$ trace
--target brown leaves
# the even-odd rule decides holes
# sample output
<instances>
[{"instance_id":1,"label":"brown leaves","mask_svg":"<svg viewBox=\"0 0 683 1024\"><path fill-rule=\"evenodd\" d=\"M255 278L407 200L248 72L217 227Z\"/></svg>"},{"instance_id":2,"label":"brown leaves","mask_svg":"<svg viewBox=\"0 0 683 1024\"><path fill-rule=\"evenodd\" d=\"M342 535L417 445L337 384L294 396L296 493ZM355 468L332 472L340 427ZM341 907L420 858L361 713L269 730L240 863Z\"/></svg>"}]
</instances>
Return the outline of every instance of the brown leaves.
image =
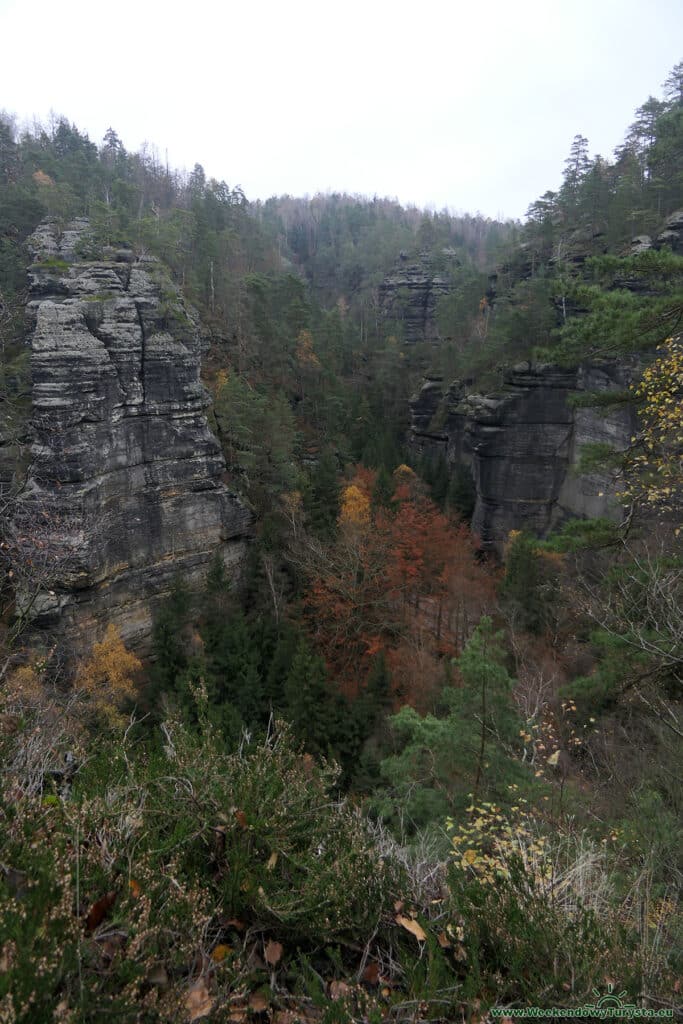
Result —
<instances>
[{"instance_id":1,"label":"brown leaves","mask_svg":"<svg viewBox=\"0 0 683 1024\"><path fill-rule=\"evenodd\" d=\"M362 981L370 985L374 985L378 984L380 971L379 964L375 961L371 961L366 966L361 976Z\"/></svg>"},{"instance_id":2,"label":"brown leaves","mask_svg":"<svg viewBox=\"0 0 683 1024\"><path fill-rule=\"evenodd\" d=\"M412 918L409 918L401 914L397 914L395 918L396 923L408 931L420 942L424 942L428 937L418 922Z\"/></svg>"},{"instance_id":3,"label":"brown leaves","mask_svg":"<svg viewBox=\"0 0 683 1024\"><path fill-rule=\"evenodd\" d=\"M283 954L283 948L282 944L273 940L269 940L265 947L264 954L266 962L271 966L276 966Z\"/></svg>"},{"instance_id":4,"label":"brown leaves","mask_svg":"<svg viewBox=\"0 0 683 1024\"><path fill-rule=\"evenodd\" d=\"M263 994L259 992L251 993L249 1000L249 1008L255 1013L262 1013L266 1011L269 1005L268 1001Z\"/></svg>"},{"instance_id":5,"label":"brown leaves","mask_svg":"<svg viewBox=\"0 0 683 1024\"><path fill-rule=\"evenodd\" d=\"M334 1001L338 1001L347 998L352 994L353 990L352 986L345 982L340 980L332 980L329 985L329 992L330 998Z\"/></svg>"},{"instance_id":6,"label":"brown leaves","mask_svg":"<svg viewBox=\"0 0 683 1024\"><path fill-rule=\"evenodd\" d=\"M214 1001L209 992L204 978L199 978L191 987L188 993L185 1001L185 1005L188 1012L188 1022L194 1022L210 1014L214 1005Z\"/></svg>"},{"instance_id":7,"label":"brown leaves","mask_svg":"<svg viewBox=\"0 0 683 1024\"><path fill-rule=\"evenodd\" d=\"M93 932L102 922L116 901L117 895L116 891L112 890L93 904L86 915L85 928L86 932Z\"/></svg>"},{"instance_id":8,"label":"brown leaves","mask_svg":"<svg viewBox=\"0 0 683 1024\"><path fill-rule=\"evenodd\" d=\"M55 184L54 180L45 172L39 169L32 173L32 180L40 187L53 187Z\"/></svg>"}]
</instances>

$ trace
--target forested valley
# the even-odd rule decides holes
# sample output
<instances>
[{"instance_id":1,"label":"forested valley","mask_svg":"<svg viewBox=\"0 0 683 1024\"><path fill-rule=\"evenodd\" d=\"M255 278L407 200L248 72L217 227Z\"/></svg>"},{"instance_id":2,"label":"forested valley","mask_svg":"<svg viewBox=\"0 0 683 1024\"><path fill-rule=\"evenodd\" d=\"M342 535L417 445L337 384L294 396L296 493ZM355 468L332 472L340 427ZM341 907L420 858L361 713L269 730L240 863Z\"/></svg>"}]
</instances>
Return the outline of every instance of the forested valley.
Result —
<instances>
[{"instance_id":1,"label":"forested valley","mask_svg":"<svg viewBox=\"0 0 683 1024\"><path fill-rule=\"evenodd\" d=\"M605 994L670 1019L680 1010L683 979L683 556L683 63L635 114L613 159L591 155L587 138L573 139L560 188L533 202L523 223L403 207L391 199L335 194L250 201L238 185L172 169L151 149L128 153L112 128L99 146L65 118L28 128L0 115L0 1008L1 1024L103 1021L363 1022L484 1021L521 1007L594 1007ZM570 457L542 525L532 492L515 501L491 482L485 447L518 420L540 397L548 381L562 392L562 431L585 415L595 434ZM514 450L516 473L555 474L558 454ZM171 423L155 464L137 453L154 450L162 417ZM146 522L135 492L163 495ZM137 433L109 433L108 407ZM580 515L562 496L582 493ZM626 439L609 424L630 423Z\"/></svg>"}]
</instances>

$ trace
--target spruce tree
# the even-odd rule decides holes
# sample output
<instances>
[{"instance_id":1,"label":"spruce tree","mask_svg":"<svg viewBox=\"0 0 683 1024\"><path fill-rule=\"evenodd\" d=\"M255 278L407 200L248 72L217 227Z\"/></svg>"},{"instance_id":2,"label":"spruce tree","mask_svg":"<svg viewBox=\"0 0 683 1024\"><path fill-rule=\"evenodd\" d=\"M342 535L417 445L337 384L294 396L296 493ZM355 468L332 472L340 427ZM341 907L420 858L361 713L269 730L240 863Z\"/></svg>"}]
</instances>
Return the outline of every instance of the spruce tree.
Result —
<instances>
[{"instance_id":1,"label":"spruce tree","mask_svg":"<svg viewBox=\"0 0 683 1024\"><path fill-rule=\"evenodd\" d=\"M337 730L337 713L328 687L327 674L323 659L311 650L306 640L302 638L299 642L285 685L286 716L292 725L296 736L303 742L307 751L317 756L329 756L332 751Z\"/></svg>"},{"instance_id":2,"label":"spruce tree","mask_svg":"<svg viewBox=\"0 0 683 1024\"><path fill-rule=\"evenodd\" d=\"M524 630L535 633L540 633L545 622L544 598L541 589L543 580L539 558L533 538L523 533L515 537L507 553L505 575L501 588L501 598L503 606L512 616L516 625Z\"/></svg>"},{"instance_id":3,"label":"spruce tree","mask_svg":"<svg viewBox=\"0 0 683 1024\"><path fill-rule=\"evenodd\" d=\"M321 456L311 476L310 485L306 498L306 509L311 529L319 536L326 538L332 537L335 532L340 509L340 487L338 479L338 465L336 455L328 448Z\"/></svg>"},{"instance_id":4,"label":"spruce tree","mask_svg":"<svg viewBox=\"0 0 683 1024\"><path fill-rule=\"evenodd\" d=\"M395 510L395 504L393 500L393 496L395 489L395 483L390 472L385 465L382 465L377 474L371 497L371 502L373 510L381 508L391 512Z\"/></svg>"},{"instance_id":5,"label":"spruce tree","mask_svg":"<svg viewBox=\"0 0 683 1024\"><path fill-rule=\"evenodd\" d=\"M210 703L216 705L231 704L235 707L245 724L251 727L259 725L268 716L263 697L263 685L260 662L260 651L252 636L249 624L243 612L237 608L221 620L217 617L208 621L204 630L207 669L208 675L206 680Z\"/></svg>"},{"instance_id":6,"label":"spruce tree","mask_svg":"<svg viewBox=\"0 0 683 1024\"><path fill-rule=\"evenodd\" d=\"M180 685L180 680L188 665L188 658L184 633L189 619L190 605L190 593L181 579L177 577L174 583L172 592L159 610L153 626L152 637L152 648L153 664L150 675L149 699L155 711L159 700L163 695L177 693Z\"/></svg>"}]
</instances>

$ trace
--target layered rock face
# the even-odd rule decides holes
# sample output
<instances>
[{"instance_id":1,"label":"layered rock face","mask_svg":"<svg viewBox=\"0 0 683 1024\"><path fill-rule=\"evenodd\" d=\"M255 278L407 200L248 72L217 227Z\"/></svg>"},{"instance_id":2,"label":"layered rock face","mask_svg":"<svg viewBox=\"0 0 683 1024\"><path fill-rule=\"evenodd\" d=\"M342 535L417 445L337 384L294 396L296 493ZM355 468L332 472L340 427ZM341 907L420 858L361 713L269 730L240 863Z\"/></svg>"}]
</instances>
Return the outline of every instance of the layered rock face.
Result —
<instances>
[{"instance_id":1,"label":"layered rock face","mask_svg":"<svg viewBox=\"0 0 683 1024\"><path fill-rule=\"evenodd\" d=\"M438 299L450 292L450 286L446 277L435 270L433 254L422 252L415 261L410 261L404 256L391 274L384 280L379 289L379 298L382 315L385 320L402 323L403 340L409 344L438 342L439 338L436 315ZM452 249L439 254L441 261L458 265L458 257Z\"/></svg>"},{"instance_id":2,"label":"layered rock face","mask_svg":"<svg viewBox=\"0 0 683 1024\"><path fill-rule=\"evenodd\" d=\"M602 442L618 450L627 446L637 427L634 407L625 402L609 408L575 407L570 398L583 392L624 391L637 376L637 364L624 362L586 365L570 371L549 365L519 364L508 372L503 392L493 396L465 395L465 388L456 381L444 395L443 383L437 379L428 380L412 401L411 448L431 457L443 452L450 465L469 464L477 491L472 527L488 547L501 548L511 529L526 529L541 537L570 517L617 517L620 513L612 479L605 473L582 474L578 471L583 446Z\"/></svg>"},{"instance_id":3,"label":"layered rock face","mask_svg":"<svg viewBox=\"0 0 683 1024\"><path fill-rule=\"evenodd\" d=\"M200 381L201 338L196 317L182 300L161 265L151 257L136 259L130 250L106 251L93 260L80 255L90 247L87 221L75 221L60 235L52 224L43 224L30 240L34 263L30 269L31 298L29 303L34 447L27 502L41 523L42 544L54 550L57 568L39 596L28 595L37 624L53 626L89 641L98 637L106 623L115 623L127 644L142 651L148 646L154 611L179 575L189 586L201 582L217 553L236 576L251 529L251 513L223 482L225 466L220 448L206 421L208 395Z\"/></svg>"}]
</instances>

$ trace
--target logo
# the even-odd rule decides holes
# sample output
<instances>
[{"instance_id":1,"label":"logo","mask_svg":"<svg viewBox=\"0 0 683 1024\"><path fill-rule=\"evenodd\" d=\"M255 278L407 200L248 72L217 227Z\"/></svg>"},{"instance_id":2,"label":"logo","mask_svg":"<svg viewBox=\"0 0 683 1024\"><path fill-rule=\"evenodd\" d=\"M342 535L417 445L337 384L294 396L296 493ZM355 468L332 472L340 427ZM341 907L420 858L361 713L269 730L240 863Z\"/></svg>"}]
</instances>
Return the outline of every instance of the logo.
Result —
<instances>
[{"instance_id":1,"label":"logo","mask_svg":"<svg viewBox=\"0 0 683 1024\"><path fill-rule=\"evenodd\" d=\"M654 1010L623 1002L627 992L614 993L614 985L610 983L605 994L601 996L598 989L592 989L597 998L596 1002L573 1008L542 1008L538 1007L516 1008L492 1008L489 1012L493 1020L536 1018L556 1019L561 1018L579 1018L597 1020L625 1019L629 1020L644 1019L673 1019L674 1015L673 1009Z\"/></svg>"}]
</instances>

